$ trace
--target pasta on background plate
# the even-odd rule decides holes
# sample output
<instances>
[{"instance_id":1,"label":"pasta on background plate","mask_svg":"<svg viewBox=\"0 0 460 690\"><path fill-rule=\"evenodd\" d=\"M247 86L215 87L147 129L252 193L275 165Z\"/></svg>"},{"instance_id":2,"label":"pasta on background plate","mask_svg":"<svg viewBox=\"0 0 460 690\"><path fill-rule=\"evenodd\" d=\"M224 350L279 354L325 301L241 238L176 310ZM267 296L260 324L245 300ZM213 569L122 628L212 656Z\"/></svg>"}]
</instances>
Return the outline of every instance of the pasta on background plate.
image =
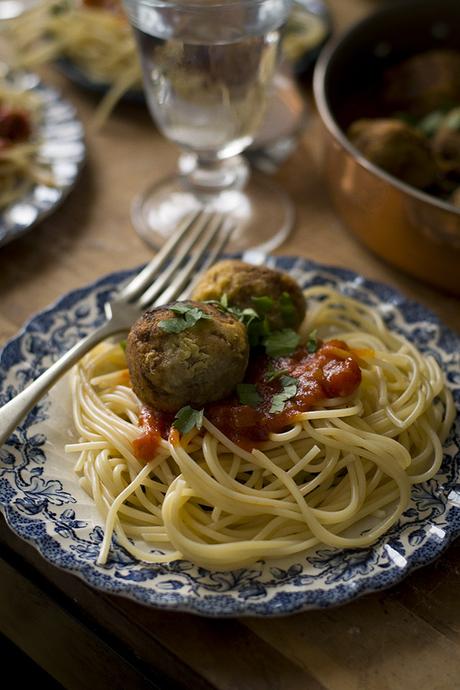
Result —
<instances>
[{"instance_id":1,"label":"pasta on background plate","mask_svg":"<svg viewBox=\"0 0 460 690\"><path fill-rule=\"evenodd\" d=\"M53 186L54 182L52 174L48 166L39 161L39 150L40 142L38 130L43 104L39 94L35 92L24 90L13 83L5 80L0 80L0 211L11 203L22 197L30 188L34 184L43 184Z\"/></svg>"},{"instance_id":2,"label":"pasta on background plate","mask_svg":"<svg viewBox=\"0 0 460 690\"><path fill-rule=\"evenodd\" d=\"M95 116L95 126L103 124L119 100L130 89L141 89L141 71L133 35L122 9L121 1L101 0L97 1L61 0L44 0L35 8L12 22L9 34L15 57L16 67L23 69L33 69L42 64L62 58L68 59L91 82L108 90L99 103Z\"/></svg>"}]
</instances>

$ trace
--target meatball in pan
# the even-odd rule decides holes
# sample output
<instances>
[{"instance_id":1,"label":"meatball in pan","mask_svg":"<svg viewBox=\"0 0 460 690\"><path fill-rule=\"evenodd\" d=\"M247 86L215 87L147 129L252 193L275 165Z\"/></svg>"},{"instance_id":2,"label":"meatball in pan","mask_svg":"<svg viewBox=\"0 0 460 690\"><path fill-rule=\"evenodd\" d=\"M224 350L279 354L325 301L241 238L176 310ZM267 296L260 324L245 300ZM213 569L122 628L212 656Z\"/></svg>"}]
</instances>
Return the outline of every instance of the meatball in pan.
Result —
<instances>
[{"instance_id":1,"label":"meatball in pan","mask_svg":"<svg viewBox=\"0 0 460 690\"><path fill-rule=\"evenodd\" d=\"M421 189L428 187L436 181L438 174L436 161L428 143L418 131L401 121L394 119L362 119L354 122L348 130L348 135L351 141L369 161L408 184Z\"/></svg>"},{"instance_id":2,"label":"meatball in pan","mask_svg":"<svg viewBox=\"0 0 460 690\"><path fill-rule=\"evenodd\" d=\"M194 302L182 302L156 308L143 314L134 324L127 339L126 354L133 389L142 402L164 412L175 412L185 405L200 407L207 403L224 398L242 381L247 367L249 352L248 338L245 326L231 315L224 313L211 305L205 305Z\"/></svg>"},{"instance_id":3,"label":"meatball in pan","mask_svg":"<svg viewBox=\"0 0 460 690\"><path fill-rule=\"evenodd\" d=\"M383 102L388 112L402 111L417 116L422 116L460 101L460 53L456 50L439 49L416 54L386 71L383 95Z\"/></svg>"}]
</instances>

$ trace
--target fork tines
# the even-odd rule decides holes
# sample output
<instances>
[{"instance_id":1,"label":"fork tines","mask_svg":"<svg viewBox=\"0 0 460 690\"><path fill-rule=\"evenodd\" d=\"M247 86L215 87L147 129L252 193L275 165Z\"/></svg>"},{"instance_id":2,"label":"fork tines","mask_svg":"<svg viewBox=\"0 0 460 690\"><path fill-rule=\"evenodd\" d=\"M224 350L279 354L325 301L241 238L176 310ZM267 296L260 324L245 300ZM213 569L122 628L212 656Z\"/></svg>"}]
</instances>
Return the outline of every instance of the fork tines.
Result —
<instances>
[{"instance_id":1,"label":"fork tines","mask_svg":"<svg viewBox=\"0 0 460 690\"><path fill-rule=\"evenodd\" d=\"M155 305L165 304L178 298L186 298L199 275L211 265L221 253L237 226L236 221L223 214L208 211L204 209L187 215L177 230L167 241L154 258L117 296L116 301L133 304L142 310Z\"/></svg>"}]
</instances>

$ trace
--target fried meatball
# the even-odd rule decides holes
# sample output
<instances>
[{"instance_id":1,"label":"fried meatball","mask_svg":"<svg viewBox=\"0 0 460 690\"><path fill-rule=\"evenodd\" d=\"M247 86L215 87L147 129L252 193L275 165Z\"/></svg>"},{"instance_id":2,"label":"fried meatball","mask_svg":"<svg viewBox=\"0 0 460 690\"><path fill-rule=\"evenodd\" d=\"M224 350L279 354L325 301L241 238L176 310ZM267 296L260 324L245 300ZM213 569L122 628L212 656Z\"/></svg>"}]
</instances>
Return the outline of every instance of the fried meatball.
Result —
<instances>
[{"instance_id":1,"label":"fried meatball","mask_svg":"<svg viewBox=\"0 0 460 690\"><path fill-rule=\"evenodd\" d=\"M249 352L248 338L245 327L231 315L223 313L215 307L191 302L182 302L156 308L143 314L132 327L127 339L126 354L133 389L142 402L164 412L175 412L185 405L200 407L207 403L221 399L230 394L236 385L242 381L247 367ZM176 318L175 325L184 320L184 314L171 310L184 307L197 308L208 318L201 318L193 324L178 332L165 329L165 322Z\"/></svg>"},{"instance_id":2,"label":"fried meatball","mask_svg":"<svg viewBox=\"0 0 460 690\"><path fill-rule=\"evenodd\" d=\"M456 129L446 124L438 129L432 141L432 148L436 157L439 166L444 173L460 176L460 128ZM451 111L457 113L460 119L460 108L457 108L456 111Z\"/></svg>"},{"instance_id":3,"label":"fried meatball","mask_svg":"<svg viewBox=\"0 0 460 690\"><path fill-rule=\"evenodd\" d=\"M361 119L354 122L348 130L349 139L369 161L408 184L421 189L428 187L436 181L438 174L436 162L428 143L422 135L408 125L396 119Z\"/></svg>"},{"instance_id":4,"label":"fried meatball","mask_svg":"<svg viewBox=\"0 0 460 690\"><path fill-rule=\"evenodd\" d=\"M192 297L199 301L218 300L225 294L230 305L241 309L250 308L257 310L257 301L252 298L263 297L268 297L272 300L272 304L266 314L272 330L279 330L287 327L297 329L303 320L306 312L305 298L299 285L287 274L262 266L256 266L235 260L225 260L216 264L205 273L194 288Z\"/></svg>"},{"instance_id":5,"label":"fried meatball","mask_svg":"<svg viewBox=\"0 0 460 690\"><path fill-rule=\"evenodd\" d=\"M460 52L451 50L433 50L415 55L389 70L385 73L384 102L389 111L403 111L418 116L424 115L432 111L460 101Z\"/></svg>"},{"instance_id":6,"label":"fried meatball","mask_svg":"<svg viewBox=\"0 0 460 690\"><path fill-rule=\"evenodd\" d=\"M458 208L460 208L460 187L456 188L449 198L449 202L451 203Z\"/></svg>"}]
</instances>

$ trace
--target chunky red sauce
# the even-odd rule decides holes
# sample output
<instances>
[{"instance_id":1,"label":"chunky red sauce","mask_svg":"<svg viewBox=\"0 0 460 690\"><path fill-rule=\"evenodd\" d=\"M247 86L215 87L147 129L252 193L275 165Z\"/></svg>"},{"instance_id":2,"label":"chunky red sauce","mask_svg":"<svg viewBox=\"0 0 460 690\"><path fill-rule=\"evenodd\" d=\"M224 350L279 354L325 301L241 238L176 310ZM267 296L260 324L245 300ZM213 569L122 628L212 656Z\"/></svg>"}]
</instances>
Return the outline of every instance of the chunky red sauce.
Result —
<instances>
[{"instance_id":1,"label":"chunky red sauce","mask_svg":"<svg viewBox=\"0 0 460 690\"><path fill-rule=\"evenodd\" d=\"M256 408L241 404L235 394L226 399L205 405L205 417L242 448L250 449L267 438L270 432L280 432L289 427L298 415L328 399L348 396L355 392L361 381L361 370L357 360L358 355L350 350L344 341L330 340L321 344L316 353L310 353L304 348L300 348L291 356L273 359L263 355L252 358L244 382L254 384L261 399ZM139 421L145 432L134 444L136 456L143 460L152 459L161 437L167 438L174 415L154 411L144 407ZM281 370L284 375L297 379L297 390L294 398L285 402L283 410L278 413L270 413L273 398L282 391L283 385L280 377L267 381L268 371Z\"/></svg>"},{"instance_id":2,"label":"chunky red sauce","mask_svg":"<svg viewBox=\"0 0 460 690\"><path fill-rule=\"evenodd\" d=\"M267 439L270 432L280 432L290 425L298 414L309 410L314 406L329 398L349 396L356 390L361 380L361 370L355 358L343 341L331 340L321 345L315 353L311 354L304 348L300 348L291 356L278 358L274 360L264 356L259 357L250 364L246 377L247 382L255 384L262 399L256 408L239 404L236 397L206 405L205 416L231 439L243 447L252 448L256 443ZM270 413L273 397L282 391L281 379L267 380L267 372L274 369L282 370L284 374L297 379L297 391L295 397L285 403L282 412Z\"/></svg>"},{"instance_id":3,"label":"chunky red sauce","mask_svg":"<svg viewBox=\"0 0 460 690\"><path fill-rule=\"evenodd\" d=\"M142 428L142 435L133 441L133 450L136 457L140 460L147 462L153 459L160 443L161 438L167 438L174 416L174 415L161 412L153 409L147 406L143 406L139 418L139 424Z\"/></svg>"},{"instance_id":4,"label":"chunky red sauce","mask_svg":"<svg viewBox=\"0 0 460 690\"><path fill-rule=\"evenodd\" d=\"M8 107L0 104L0 148L6 148L10 145L28 140L31 134L31 126L29 117L27 113L21 109Z\"/></svg>"}]
</instances>

